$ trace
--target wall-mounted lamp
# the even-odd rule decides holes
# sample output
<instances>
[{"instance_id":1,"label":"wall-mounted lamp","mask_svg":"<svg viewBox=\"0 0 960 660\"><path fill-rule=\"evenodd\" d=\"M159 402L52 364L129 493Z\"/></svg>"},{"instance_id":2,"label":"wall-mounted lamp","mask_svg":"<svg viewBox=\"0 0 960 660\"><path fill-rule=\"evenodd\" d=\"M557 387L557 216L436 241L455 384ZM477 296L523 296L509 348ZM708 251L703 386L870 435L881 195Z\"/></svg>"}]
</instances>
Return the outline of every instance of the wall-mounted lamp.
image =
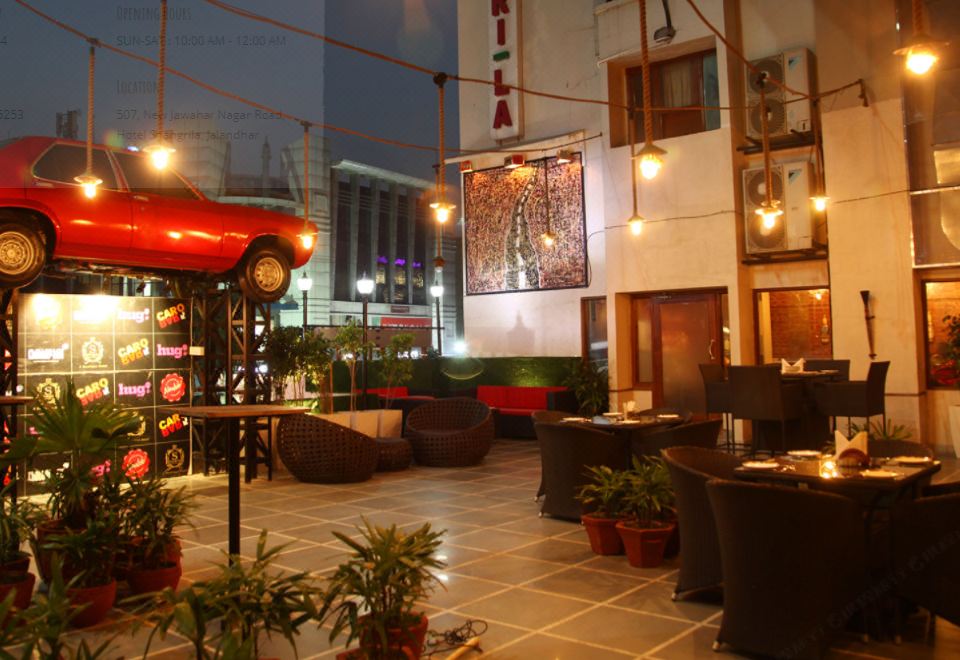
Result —
<instances>
[{"instance_id":1,"label":"wall-mounted lamp","mask_svg":"<svg viewBox=\"0 0 960 660\"><path fill-rule=\"evenodd\" d=\"M515 169L521 167L526 164L525 156L522 154L511 154L505 158L504 163L504 167L511 169Z\"/></svg>"},{"instance_id":2,"label":"wall-mounted lamp","mask_svg":"<svg viewBox=\"0 0 960 660\"><path fill-rule=\"evenodd\" d=\"M572 162L574 158L574 153L567 149L562 149L557 152L556 158L558 164L566 164Z\"/></svg>"}]
</instances>

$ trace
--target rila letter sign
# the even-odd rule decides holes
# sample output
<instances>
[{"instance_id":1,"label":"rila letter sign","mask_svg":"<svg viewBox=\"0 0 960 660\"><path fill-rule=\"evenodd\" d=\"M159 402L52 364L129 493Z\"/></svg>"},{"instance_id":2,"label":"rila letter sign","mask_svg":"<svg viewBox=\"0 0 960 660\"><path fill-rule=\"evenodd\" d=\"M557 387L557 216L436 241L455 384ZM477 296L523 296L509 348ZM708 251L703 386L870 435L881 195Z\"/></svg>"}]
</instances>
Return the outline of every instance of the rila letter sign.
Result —
<instances>
[{"instance_id":1,"label":"rila letter sign","mask_svg":"<svg viewBox=\"0 0 960 660\"><path fill-rule=\"evenodd\" d=\"M489 22L490 74L491 78L496 84L490 87L491 135L496 140L518 137L522 134L522 98L518 91L508 86L521 86L520 38L519 27L520 0L488 0L490 8Z\"/></svg>"}]
</instances>

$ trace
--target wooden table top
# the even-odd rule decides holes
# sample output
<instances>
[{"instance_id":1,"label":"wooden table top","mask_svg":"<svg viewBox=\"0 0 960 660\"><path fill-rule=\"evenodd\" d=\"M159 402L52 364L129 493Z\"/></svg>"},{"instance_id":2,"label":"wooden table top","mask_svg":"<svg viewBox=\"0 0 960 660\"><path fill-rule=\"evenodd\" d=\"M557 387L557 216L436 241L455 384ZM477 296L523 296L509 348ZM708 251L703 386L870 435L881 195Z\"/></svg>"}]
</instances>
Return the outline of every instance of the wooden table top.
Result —
<instances>
[{"instance_id":1,"label":"wooden table top","mask_svg":"<svg viewBox=\"0 0 960 660\"><path fill-rule=\"evenodd\" d=\"M0 397L0 405L25 405L31 403L36 399L32 396L16 395L4 395Z\"/></svg>"},{"instance_id":2,"label":"wooden table top","mask_svg":"<svg viewBox=\"0 0 960 660\"><path fill-rule=\"evenodd\" d=\"M278 404L248 404L246 405L217 405L195 406L167 406L163 409L176 412L184 416L208 419L221 419L255 417L280 416L306 413L309 409L305 407L295 407Z\"/></svg>"},{"instance_id":3,"label":"wooden table top","mask_svg":"<svg viewBox=\"0 0 960 660\"><path fill-rule=\"evenodd\" d=\"M753 469L741 466L733 470L738 478L747 480L776 482L829 484L847 486L877 491L896 491L911 485L939 471L941 467L940 461L932 460L927 465L915 466L901 465L892 460L871 469L889 471L897 476L882 478L865 477L860 469L844 469L835 477L827 478L820 476L820 463L818 459L800 460L779 457L775 459L779 465L776 469Z\"/></svg>"}]
</instances>

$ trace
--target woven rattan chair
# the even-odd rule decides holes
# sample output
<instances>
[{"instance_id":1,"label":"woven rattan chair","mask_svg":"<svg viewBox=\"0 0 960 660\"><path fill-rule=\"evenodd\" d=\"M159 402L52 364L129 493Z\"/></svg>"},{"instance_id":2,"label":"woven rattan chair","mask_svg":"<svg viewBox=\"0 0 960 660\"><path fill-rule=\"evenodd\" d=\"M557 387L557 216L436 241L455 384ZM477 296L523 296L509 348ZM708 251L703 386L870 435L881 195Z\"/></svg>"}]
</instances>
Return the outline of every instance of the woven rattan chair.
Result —
<instances>
[{"instance_id":1,"label":"woven rattan chair","mask_svg":"<svg viewBox=\"0 0 960 660\"><path fill-rule=\"evenodd\" d=\"M710 479L722 479L731 480L735 478L734 469L741 464L741 459L732 454L716 450L697 447L672 447L662 451L662 455L670 473L675 492L681 550L680 569L674 594L675 600L707 590L714 590L720 587L722 582L722 572L719 543L713 512L707 495L706 484Z\"/></svg>"},{"instance_id":2,"label":"woven rattan chair","mask_svg":"<svg viewBox=\"0 0 960 660\"><path fill-rule=\"evenodd\" d=\"M712 449L716 448L723 420L715 419L688 423L656 430L650 433L632 435L632 454L640 456L644 455L659 456L661 451L670 447L685 446L692 446Z\"/></svg>"},{"instance_id":3,"label":"woven rattan chair","mask_svg":"<svg viewBox=\"0 0 960 660\"><path fill-rule=\"evenodd\" d=\"M713 480L706 487L714 511L720 543L723 574L724 605L722 622L714 645L727 644L736 650L767 657L820 658L833 636L842 632L846 621L867 594L867 565L862 510L855 500L827 493L768 485Z\"/></svg>"},{"instance_id":4,"label":"woven rattan chair","mask_svg":"<svg viewBox=\"0 0 960 660\"><path fill-rule=\"evenodd\" d=\"M929 610L932 616L940 616L960 626L960 598L957 594L957 586L960 582L960 518L960 492L949 495L922 498L904 502L894 510L893 523L895 584L898 595Z\"/></svg>"},{"instance_id":5,"label":"woven rattan chair","mask_svg":"<svg viewBox=\"0 0 960 660\"><path fill-rule=\"evenodd\" d=\"M734 449L734 444L732 414L733 397L731 385L724 375L724 368L722 364L705 363L698 366L704 383L705 397L705 407L707 414L720 413L726 430L726 448L730 450ZM730 421L726 422L729 415Z\"/></svg>"},{"instance_id":6,"label":"woven rattan chair","mask_svg":"<svg viewBox=\"0 0 960 660\"><path fill-rule=\"evenodd\" d=\"M802 400L803 394L802 384L797 383L782 383L780 369L775 366L730 366L729 377L733 393L733 418L755 421L775 421L779 423L781 435L779 447L768 446L762 447L757 446L757 435L755 433L753 449L786 450L787 441L786 428L788 421L801 419L803 412ZM772 445L770 438L765 438L766 442Z\"/></svg>"},{"instance_id":7,"label":"woven rattan chair","mask_svg":"<svg viewBox=\"0 0 960 660\"><path fill-rule=\"evenodd\" d=\"M815 371L834 370L838 372L835 377L835 380L845 381L849 379L850 365L851 361L848 359L807 359L804 366L807 371Z\"/></svg>"},{"instance_id":8,"label":"woven rattan chair","mask_svg":"<svg viewBox=\"0 0 960 660\"><path fill-rule=\"evenodd\" d=\"M575 424L537 423L534 428L540 445L544 497L540 514L564 519L580 521L581 505L575 497L581 486L589 482L586 467L604 465L616 470L624 470L630 467L628 439L621 436Z\"/></svg>"},{"instance_id":9,"label":"woven rattan chair","mask_svg":"<svg viewBox=\"0 0 960 660\"><path fill-rule=\"evenodd\" d=\"M562 410L539 410L533 412L531 416L535 425L538 423L559 423L563 419L570 416L570 413ZM544 484L542 476L535 498L535 502L544 495Z\"/></svg>"},{"instance_id":10,"label":"woven rattan chair","mask_svg":"<svg viewBox=\"0 0 960 660\"><path fill-rule=\"evenodd\" d=\"M890 362L870 362L866 381L852 381L816 383L814 389L818 409L825 415L834 418L834 426L836 426L836 417L848 417L848 433L850 432L850 417L861 417L868 418L875 415L882 415L882 425L886 427L885 404L885 384Z\"/></svg>"},{"instance_id":11,"label":"woven rattan chair","mask_svg":"<svg viewBox=\"0 0 960 660\"><path fill-rule=\"evenodd\" d=\"M300 481L315 483L348 483L369 480L376 468L379 454L377 444L372 438L344 426L310 415L283 416L278 424L277 445L279 456L290 473Z\"/></svg>"},{"instance_id":12,"label":"woven rattan chair","mask_svg":"<svg viewBox=\"0 0 960 660\"><path fill-rule=\"evenodd\" d=\"M463 398L448 398L428 402L410 412L407 418L405 436L410 440L416 462L420 465L438 467L457 467L474 465L480 462L490 450L494 435L494 423L489 407L484 403L475 399Z\"/></svg>"}]
</instances>

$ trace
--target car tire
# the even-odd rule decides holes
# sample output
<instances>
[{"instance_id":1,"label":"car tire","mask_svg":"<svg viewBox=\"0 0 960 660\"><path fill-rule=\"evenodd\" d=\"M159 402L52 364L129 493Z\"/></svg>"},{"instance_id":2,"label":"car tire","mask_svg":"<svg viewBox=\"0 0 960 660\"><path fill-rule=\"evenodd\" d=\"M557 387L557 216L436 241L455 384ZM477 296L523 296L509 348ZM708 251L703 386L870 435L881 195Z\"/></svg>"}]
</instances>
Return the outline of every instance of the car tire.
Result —
<instances>
[{"instance_id":1,"label":"car tire","mask_svg":"<svg viewBox=\"0 0 960 660\"><path fill-rule=\"evenodd\" d=\"M19 288L31 283L41 272L46 262L46 251L43 236L39 231L26 225L15 222L4 222L0 221L0 270L0 288Z\"/></svg>"},{"instance_id":2,"label":"car tire","mask_svg":"<svg viewBox=\"0 0 960 660\"><path fill-rule=\"evenodd\" d=\"M289 286L291 278L290 263L280 250L272 246L263 246L251 249L242 262L238 270L238 283L243 293L250 298L257 302L274 302L280 299L286 292Z\"/></svg>"}]
</instances>

